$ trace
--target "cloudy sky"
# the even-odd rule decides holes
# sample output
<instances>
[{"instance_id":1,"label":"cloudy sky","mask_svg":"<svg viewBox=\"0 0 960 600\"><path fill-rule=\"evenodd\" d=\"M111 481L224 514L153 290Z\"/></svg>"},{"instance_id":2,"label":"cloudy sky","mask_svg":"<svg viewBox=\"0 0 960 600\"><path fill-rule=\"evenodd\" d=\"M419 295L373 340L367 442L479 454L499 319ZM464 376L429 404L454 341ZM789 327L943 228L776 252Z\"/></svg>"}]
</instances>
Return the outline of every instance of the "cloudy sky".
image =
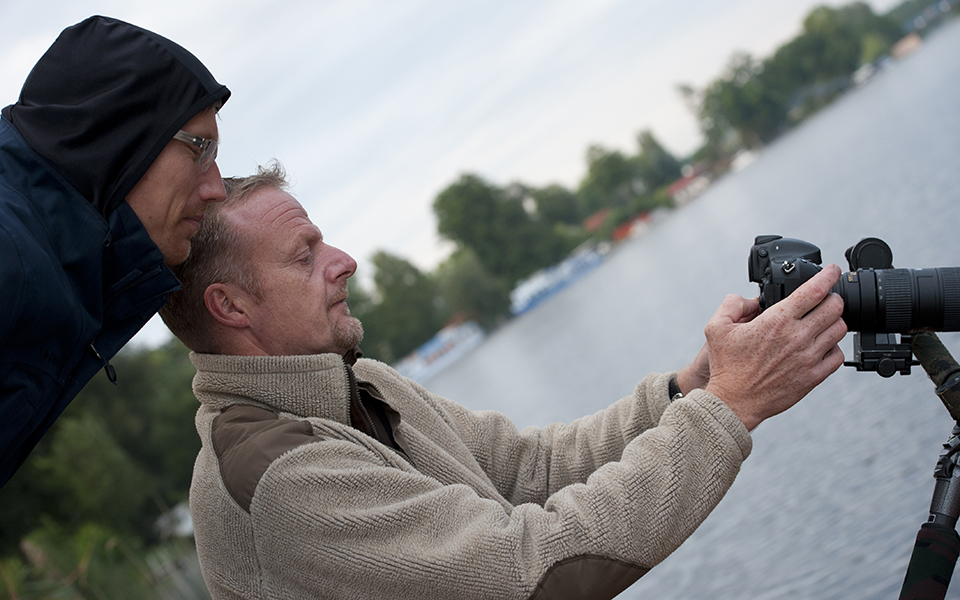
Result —
<instances>
[{"instance_id":1,"label":"cloudy sky","mask_svg":"<svg viewBox=\"0 0 960 600\"><path fill-rule=\"evenodd\" d=\"M584 174L586 148L593 143L633 153L636 133L648 128L673 152L684 156L700 145L696 124L675 90L680 82L701 86L719 75L732 53L739 50L762 57L798 32L803 17L815 4L843 4L810 0L305 0L0 0L0 106L14 102L29 70L63 28L96 13L126 20L171 38L197 55L234 94L221 112L219 166L224 175L245 175L274 157L288 168L298 197L330 242L350 252L363 267L374 250L386 249L430 270L449 250L437 237L431 207L435 195L465 172L474 172L494 183L562 184L573 188ZM872 0L875 11L888 10L897 0Z\"/></svg>"}]
</instances>

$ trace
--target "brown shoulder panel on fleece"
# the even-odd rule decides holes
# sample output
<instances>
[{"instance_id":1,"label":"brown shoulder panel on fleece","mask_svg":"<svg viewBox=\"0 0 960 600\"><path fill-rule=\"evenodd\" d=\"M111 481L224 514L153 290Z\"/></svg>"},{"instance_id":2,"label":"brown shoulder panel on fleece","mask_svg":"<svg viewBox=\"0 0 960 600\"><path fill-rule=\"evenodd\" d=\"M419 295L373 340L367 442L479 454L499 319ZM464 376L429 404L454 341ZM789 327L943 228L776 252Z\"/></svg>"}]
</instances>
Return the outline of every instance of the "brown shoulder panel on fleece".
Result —
<instances>
[{"instance_id":1,"label":"brown shoulder panel on fleece","mask_svg":"<svg viewBox=\"0 0 960 600\"><path fill-rule=\"evenodd\" d=\"M613 559L596 556L578 556L557 563L550 568L541 580L530 600L556 600L589 598L597 600L608 600L616 597L650 570Z\"/></svg>"},{"instance_id":2,"label":"brown shoulder panel on fleece","mask_svg":"<svg viewBox=\"0 0 960 600\"><path fill-rule=\"evenodd\" d=\"M319 440L310 424L305 421L282 419L269 410L247 405L234 405L224 410L213 421L211 434L212 444L218 460L222 479L228 492L245 511L249 512L252 499L261 478L272 462L289 450Z\"/></svg>"}]
</instances>

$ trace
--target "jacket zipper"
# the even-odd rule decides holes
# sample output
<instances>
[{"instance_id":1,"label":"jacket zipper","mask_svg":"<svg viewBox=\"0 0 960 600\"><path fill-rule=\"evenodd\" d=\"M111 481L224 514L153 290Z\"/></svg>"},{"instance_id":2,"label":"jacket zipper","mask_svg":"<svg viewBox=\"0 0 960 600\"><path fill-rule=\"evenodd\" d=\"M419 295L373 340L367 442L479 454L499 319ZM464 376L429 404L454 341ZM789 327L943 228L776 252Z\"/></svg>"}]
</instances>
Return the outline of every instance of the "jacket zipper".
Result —
<instances>
[{"instance_id":1,"label":"jacket zipper","mask_svg":"<svg viewBox=\"0 0 960 600\"><path fill-rule=\"evenodd\" d=\"M110 382L117 386L117 375L114 368L109 361L103 359L102 357L96 349L93 342L90 343L90 348L96 357L104 366L104 370Z\"/></svg>"},{"instance_id":2,"label":"jacket zipper","mask_svg":"<svg viewBox=\"0 0 960 600\"><path fill-rule=\"evenodd\" d=\"M350 388L350 401L357 406L361 415L364 419L372 438L377 439L376 429L367 409L360 400L359 391L355 376L349 366L345 364Z\"/></svg>"}]
</instances>

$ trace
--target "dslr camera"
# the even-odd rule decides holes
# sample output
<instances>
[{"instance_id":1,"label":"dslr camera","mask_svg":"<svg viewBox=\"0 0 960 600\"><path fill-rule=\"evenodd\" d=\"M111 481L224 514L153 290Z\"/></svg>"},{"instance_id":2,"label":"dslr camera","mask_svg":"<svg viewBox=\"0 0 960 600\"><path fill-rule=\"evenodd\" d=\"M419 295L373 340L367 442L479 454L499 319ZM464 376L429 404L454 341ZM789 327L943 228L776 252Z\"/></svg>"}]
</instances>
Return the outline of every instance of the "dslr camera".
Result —
<instances>
[{"instance_id":1,"label":"dslr camera","mask_svg":"<svg viewBox=\"0 0 960 600\"><path fill-rule=\"evenodd\" d=\"M831 291L840 295L844 302L843 318L849 330L854 332L854 360L843 364L856 367L858 371L874 371L887 378L898 372L905 375L910 373L910 366L918 364L911 354L909 333L920 330L939 331L960 331L960 269L953 267L914 269L893 269L893 255L889 245L877 238L865 238L845 252L850 269ZM773 235L757 236L750 251L748 271L750 281L759 284L761 312L786 297L821 269L821 253L818 247L805 241Z\"/></svg>"}]
</instances>

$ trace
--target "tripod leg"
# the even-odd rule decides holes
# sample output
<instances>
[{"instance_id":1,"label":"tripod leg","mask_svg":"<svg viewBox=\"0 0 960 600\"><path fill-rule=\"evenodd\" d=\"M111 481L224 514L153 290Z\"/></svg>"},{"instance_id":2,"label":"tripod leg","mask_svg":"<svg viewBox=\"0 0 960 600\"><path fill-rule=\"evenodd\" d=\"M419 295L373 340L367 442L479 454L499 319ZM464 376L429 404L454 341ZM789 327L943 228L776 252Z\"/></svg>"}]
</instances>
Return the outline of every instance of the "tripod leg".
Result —
<instances>
[{"instance_id":1,"label":"tripod leg","mask_svg":"<svg viewBox=\"0 0 960 600\"><path fill-rule=\"evenodd\" d=\"M960 537L954 529L934 523L924 523L919 531L900 595L900 600L941 600L945 597L960 551Z\"/></svg>"}]
</instances>

